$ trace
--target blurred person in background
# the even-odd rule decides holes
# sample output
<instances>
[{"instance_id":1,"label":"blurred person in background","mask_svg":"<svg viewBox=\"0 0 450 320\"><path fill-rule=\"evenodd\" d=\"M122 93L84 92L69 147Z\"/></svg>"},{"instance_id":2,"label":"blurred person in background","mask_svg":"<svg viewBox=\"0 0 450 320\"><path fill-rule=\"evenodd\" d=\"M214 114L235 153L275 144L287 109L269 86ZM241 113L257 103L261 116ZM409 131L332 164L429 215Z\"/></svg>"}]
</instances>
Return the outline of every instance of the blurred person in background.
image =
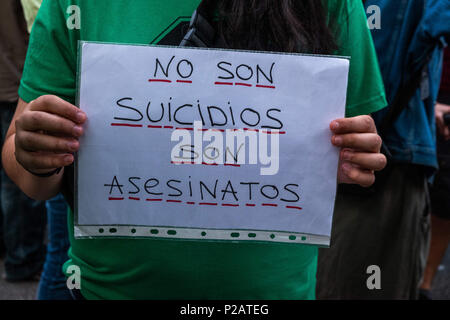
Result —
<instances>
[{"instance_id":1,"label":"blurred person in background","mask_svg":"<svg viewBox=\"0 0 450 320\"><path fill-rule=\"evenodd\" d=\"M367 12L380 10L380 28L371 29L382 74L389 106L373 115L378 131L384 142L384 152L388 159L388 166L376 176L375 185L366 189L355 186L339 186L334 215L330 249L319 249L317 299L417 299L428 253L430 227L428 181L438 169L437 159L434 110L441 78L443 46L450 35L450 0L368 0L364 2Z\"/></svg>"},{"instance_id":2,"label":"blurred person in background","mask_svg":"<svg viewBox=\"0 0 450 320\"><path fill-rule=\"evenodd\" d=\"M426 300L432 299L431 292L432 286L432 282L438 267L447 249L450 238L450 121L450 50L448 47L445 51L443 73L440 91L436 108L437 138L437 146L439 166L439 170L430 189L431 201L431 241L429 253L423 281L421 285L420 298ZM448 118L445 122L445 114Z\"/></svg>"},{"instance_id":3,"label":"blurred person in background","mask_svg":"<svg viewBox=\"0 0 450 320\"><path fill-rule=\"evenodd\" d=\"M35 201L25 195L9 178L0 165L0 249L5 255L5 273L1 276L6 280L12 282L37 279L41 272L45 254L44 236L46 223L45 214L45 204L41 201ZM1 143L3 144L6 133L16 108L18 99L18 90L26 54L28 42L28 34L22 8L19 0L0 0L0 123Z\"/></svg>"},{"instance_id":4,"label":"blurred person in background","mask_svg":"<svg viewBox=\"0 0 450 320\"><path fill-rule=\"evenodd\" d=\"M67 225L67 212L68 208L63 196L60 194L46 202L48 229L48 239L47 252L44 265L39 284L37 296L38 300L73 300L66 283L66 278L63 272L63 265L68 259L68 251L70 247ZM28 32L31 32L32 26L42 2L42 0L21 0L25 18L27 22Z\"/></svg>"}]
</instances>

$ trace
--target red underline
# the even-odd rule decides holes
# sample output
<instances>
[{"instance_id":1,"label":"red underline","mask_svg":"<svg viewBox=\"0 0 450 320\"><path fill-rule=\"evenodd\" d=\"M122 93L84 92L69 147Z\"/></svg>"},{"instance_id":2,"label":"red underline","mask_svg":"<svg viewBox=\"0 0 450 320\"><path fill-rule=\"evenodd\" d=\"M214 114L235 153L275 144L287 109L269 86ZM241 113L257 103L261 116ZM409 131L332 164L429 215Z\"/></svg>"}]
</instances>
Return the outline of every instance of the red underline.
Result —
<instances>
[{"instance_id":1,"label":"red underline","mask_svg":"<svg viewBox=\"0 0 450 320\"><path fill-rule=\"evenodd\" d=\"M181 165L186 164L193 165L197 164L196 162L188 161L171 161L171 164L177 164ZM200 163L197 163L202 165L217 166L221 164L213 163L209 163L204 162ZM227 166L239 167L242 165L236 164L224 164L222 165Z\"/></svg>"},{"instance_id":2,"label":"red underline","mask_svg":"<svg viewBox=\"0 0 450 320\"><path fill-rule=\"evenodd\" d=\"M147 81L152 82L162 82L169 83L173 82L171 80L161 79L150 79Z\"/></svg>"},{"instance_id":3,"label":"red underline","mask_svg":"<svg viewBox=\"0 0 450 320\"><path fill-rule=\"evenodd\" d=\"M133 124L117 123L111 123L111 126L115 126L128 127L143 127L143 125L141 124Z\"/></svg>"},{"instance_id":4,"label":"red underline","mask_svg":"<svg viewBox=\"0 0 450 320\"><path fill-rule=\"evenodd\" d=\"M295 209L302 210L302 208L301 207L293 206L286 206L286 208Z\"/></svg>"},{"instance_id":5,"label":"red underline","mask_svg":"<svg viewBox=\"0 0 450 320\"><path fill-rule=\"evenodd\" d=\"M218 164L216 163L210 163L202 162L202 165L214 166L218 166Z\"/></svg>"},{"instance_id":6,"label":"red underline","mask_svg":"<svg viewBox=\"0 0 450 320\"><path fill-rule=\"evenodd\" d=\"M260 132L267 134L284 134L287 132L283 131L277 132L273 132L265 130L263 130Z\"/></svg>"},{"instance_id":7,"label":"red underline","mask_svg":"<svg viewBox=\"0 0 450 320\"><path fill-rule=\"evenodd\" d=\"M235 82L234 85L239 86L251 87L254 85L247 83ZM233 86L233 82L221 82L217 81L219 82L214 82L215 85L224 85ZM273 89L277 88L275 86L265 85L255 85L255 87L262 88L266 88Z\"/></svg>"},{"instance_id":8,"label":"red underline","mask_svg":"<svg viewBox=\"0 0 450 320\"><path fill-rule=\"evenodd\" d=\"M175 82L182 83L192 83L192 81L188 80L178 80Z\"/></svg>"},{"instance_id":9,"label":"red underline","mask_svg":"<svg viewBox=\"0 0 450 320\"><path fill-rule=\"evenodd\" d=\"M171 161L172 164L195 164L195 162L183 161Z\"/></svg>"},{"instance_id":10,"label":"red underline","mask_svg":"<svg viewBox=\"0 0 450 320\"><path fill-rule=\"evenodd\" d=\"M266 88L275 89L275 86L260 85L256 85L256 87L261 88Z\"/></svg>"},{"instance_id":11,"label":"red underline","mask_svg":"<svg viewBox=\"0 0 450 320\"><path fill-rule=\"evenodd\" d=\"M226 207L238 207L241 205L239 204L222 203L221 206ZM286 205L285 207L289 209L303 210L303 208L298 206L296 206ZM112 201L118 201L123 200L126 198L122 197L109 197L108 199ZM217 206L220 204L218 203L213 203L204 202L197 204L200 205ZM277 207L279 206L278 204L268 203L262 203L261 206ZM171 203L183 203L183 201L179 200L167 199L166 202ZM151 202L161 202L165 200L161 199L153 199L147 198L146 201ZM133 200L139 201L142 199L138 197L128 197L128 199ZM245 206L248 207L255 207L258 205L250 203L246 203ZM189 205L194 205L197 203L189 201L184 202Z\"/></svg>"},{"instance_id":12,"label":"red underline","mask_svg":"<svg viewBox=\"0 0 450 320\"><path fill-rule=\"evenodd\" d=\"M271 131L259 129L249 128L245 128L241 129L237 128L223 129L211 128L205 129L207 128L201 128L203 129L198 129L198 131L206 132L206 131L210 130L214 132L224 132L227 130L233 131L237 131L241 130L248 131L261 132L267 134L286 134L286 131L273 132ZM194 129L195 128L185 127L164 126L158 125L147 125L148 128L161 129L169 129L184 130L193 131ZM126 127L143 127L143 125L142 124L138 124L116 123L111 123L111 126Z\"/></svg>"}]
</instances>

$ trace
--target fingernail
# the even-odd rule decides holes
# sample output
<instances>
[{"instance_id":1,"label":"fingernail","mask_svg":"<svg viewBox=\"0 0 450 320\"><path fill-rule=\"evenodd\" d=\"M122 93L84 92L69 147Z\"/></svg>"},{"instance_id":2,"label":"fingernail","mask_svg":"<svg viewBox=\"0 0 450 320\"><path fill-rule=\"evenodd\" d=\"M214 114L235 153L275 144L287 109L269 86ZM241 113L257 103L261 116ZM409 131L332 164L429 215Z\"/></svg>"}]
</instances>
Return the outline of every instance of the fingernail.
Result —
<instances>
[{"instance_id":1,"label":"fingernail","mask_svg":"<svg viewBox=\"0 0 450 320\"><path fill-rule=\"evenodd\" d=\"M338 129L339 125L340 124L336 121L333 121L331 124L331 129L334 130Z\"/></svg>"},{"instance_id":2,"label":"fingernail","mask_svg":"<svg viewBox=\"0 0 450 320\"><path fill-rule=\"evenodd\" d=\"M78 147L78 142L72 141L70 142L68 142L68 146L70 149L71 150L76 150Z\"/></svg>"},{"instance_id":3,"label":"fingernail","mask_svg":"<svg viewBox=\"0 0 450 320\"><path fill-rule=\"evenodd\" d=\"M340 146L342 143L342 138L338 136L334 136L333 138L334 144Z\"/></svg>"},{"instance_id":4,"label":"fingernail","mask_svg":"<svg viewBox=\"0 0 450 320\"><path fill-rule=\"evenodd\" d=\"M76 116L78 121L81 122L82 122L86 119L86 115L82 112L77 112L77 116Z\"/></svg>"},{"instance_id":5,"label":"fingernail","mask_svg":"<svg viewBox=\"0 0 450 320\"><path fill-rule=\"evenodd\" d=\"M77 126L74 126L73 130L75 135L78 136L80 136L82 134L83 130L81 126L75 125Z\"/></svg>"},{"instance_id":6,"label":"fingernail","mask_svg":"<svg viewBox=\"0 0 450 320\"><path fill-rule=\"evenodd\" d=\"M348 173L351 169L351 165L347 163L343 163L345 164L342 164L342 168L345 173Z\"/></svg>"},{"instance_id":7,"label":"fingernail","mask_svg":"<svg viewBox=\"0 0 450 320\"><path fill-rule=\"evenodd\" d=\"M69 156L65 156L64 158L64 162L68 164L70 164L73 160L73 156L67 155Z\"/></svg>"},{"instance_id":8,"label":"fingernail","mask_svg":"<svg viewBox=\"0 0 450 320\"><path fill-rule=\"evenodd\" d=\"M342 160L351 160L352 153L348 151L345 151L343 154L342 158L344 159Z\"/></svg>"}]
</instances>

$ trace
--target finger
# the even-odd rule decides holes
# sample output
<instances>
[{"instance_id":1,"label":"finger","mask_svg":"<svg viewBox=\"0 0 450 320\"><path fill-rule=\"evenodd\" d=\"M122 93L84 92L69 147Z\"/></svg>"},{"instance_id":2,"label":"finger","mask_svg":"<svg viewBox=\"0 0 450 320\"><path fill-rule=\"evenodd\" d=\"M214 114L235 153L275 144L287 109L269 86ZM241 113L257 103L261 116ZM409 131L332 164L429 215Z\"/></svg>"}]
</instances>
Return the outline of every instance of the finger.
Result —
<instances>
[{"instance_id":1,"label":"finger","mask_svg":"<svg viewBox=\"0 0 450 320\"><path fill-rule=\"evenodd\" d=\"M22 129L26 131L36 131L40 130L48 132L59 135L63 135L76 137L80 137L83 133L83 129L81 125L60 116L40 111L31 111L18 118L16 125L16 128Z\"/></svg>"},{"instance_id":2,"label":"finger","mask_svg":"<svg viewBox=\"0 0 450 320\"><path fill-rule=\"evenodd\" d=\"M436 110L440 110L438 111L442 113L446 113L450 112L450 105L439 103L437 103L436 106Z\"/></svg>"},{"instance_id":3,"label":"finger","mask_svg":"<svg viewBox=\"0 0 450 320\"><path fill-rule=\"evenodd\" d=\"M16 135L16 149L21 148L27 151L40 151L58 153L70 153L78 151L79 146L79 142L75 139L71 138L65 138L48 135L35 132L25 131L19 131Z\"/></svg>"},{"instance_id":4,"label":"finger","mask_svg":"<svg viewBox=\"0 0 450 320\"><path fill-rule=\"evenodd\" d=\"M443 135L445 139L445 140L449 140L450 138L450 129L447 125L444 129Z\"/></svg>"},{"instance_id":5,"label":"finger","mask_svg":"<svg viewBox=\"0 0 450 320\"><path fill-rule=\"evenodd\" d=\"M332 121L330 125L330 129L337 134L352 133L375 133L377 132L375 124L372 118L368 115L359 116L350 118L345 118L339 119Z\"/></svg>"},{"instance_id":6,"label":"finger","mask_svg":"<svg viewBox=\"0 0 450 320\"><path fill-rule=\"evenodd\" d=\"M25 169L35 172L37 172L40 170L47 170L54 169L70 165L74 160L74 156L70 154L59 154L43 153L29 152L22 150L16 150L16 159L18 163L22 165Z\"/></svg>"},{"instance_id":7,"label":"finger","mask_svg":"<svg viewBox=\"0 0 450 320\"><path fill-rule=\"evenodd\" d=\"M375 176L373 172L370 172L353 166L348 163L343 163L342 165L342 169L343 173L347 176L351 183L360 185L363 187L370 187L375 181Z\"/></svg>"},{"instance_id":8,"label":"finger","mask_svg":"<svg viewBox=\"0 0 450 320\"><path fill-rule=\"evenodd\" d=\"M341 159L345 161L351 162L351 163L356 165L363 169L371 171L379 171L385 168L387 161L386 157L380 153L365 153L355 152L347 150L343 150L341 153Z\"/></svg>"},{"instance_id":9,"label":"finger","mask_svg":"<svg viewBox=\"0 0 450 320\"><path fill-rule=\"evenodd\" d=\"M372 133L351 133L353 134L348 134L334 135L332 138L332 144L338 147L355 149L368 152L379 152L381 148L382 141L380 137L376 134Z\"/></svg>"},{"instance_id":10,"label":"finger","mask_svg":"<svg viewBox=\"0 0 450 320\"><path fill-rule=\"evenodd\" d=\"M31 111L42 111L58 115L79 124L81 124L85 122L87 118L86 114L80 109L66 101L56 96L52 95L46 95L42 96L31 102L29 107Z\"/></svg>"}]
</instances>

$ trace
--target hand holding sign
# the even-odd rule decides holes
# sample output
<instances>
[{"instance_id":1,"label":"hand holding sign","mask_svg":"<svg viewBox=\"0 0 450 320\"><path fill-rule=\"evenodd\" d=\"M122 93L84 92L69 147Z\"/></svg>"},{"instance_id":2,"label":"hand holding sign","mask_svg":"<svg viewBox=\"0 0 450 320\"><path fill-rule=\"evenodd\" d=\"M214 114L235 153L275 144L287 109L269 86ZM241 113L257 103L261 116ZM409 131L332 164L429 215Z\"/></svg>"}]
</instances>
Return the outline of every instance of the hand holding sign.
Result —
<instances>
[{"instance_id":1,"label":"hand holding sign","mask_svg":"<svg viewBox=\"0 0 450 320\"><path fill-rule=\"evenodd\" d=\"M189 239L271 241L328 244L335 193L338 152L330 143L331 133L328 128L332 119L340 118L344 115L348 65L347 59L293 55L241 52L82 43L80 106L89 117L78 157L78 186L76 237L103 236L164 237ZM333 129L342 140L341 146L359 151L352 161L360 166L375 169L373 162L364 155L365 151L376 153L376 144L367 146L366 142L373 139L372 128L363 128L364 118L338 121L342 129ZM354 176L355 180L366 184L367 176Z\"/></svg>"},{"instance_id":2,"label":"hand holding sign","mask_svg":"<svg viewBox=\"0 0 450 320\"><path fill-rule=\"evenodd\" d=\"M16 150L15 151L17 161L25 168L37 173L48 172L49 170L69 165L73 162L74 158L72 153L77 151L79 147L78 138L82 135L83 131L82 125L86 119L85 113L71 104L55 96L42 96L35 100L29 103L17 118L15 125L16 134L15 139Z\"/></svg>"},{"instance_id":3,"label":"hand holding sign","mask_svg":"<svg viewBox=\"0 0 450 320\"><path fill-rule=\"evenodd\" d=\"M375 180L374 171L380 171L385 167L387 162L386 158L380 151L382 142L380 137L378 136L374 121L370 116L359 116L354 118L340 119L331 122L330 127L334 134L332 138L332 143L336 146L342 148L340 156L340 162L338 174L338 183L358 184L367 187L373 184Z\"/></svg>"}]
</instances>

